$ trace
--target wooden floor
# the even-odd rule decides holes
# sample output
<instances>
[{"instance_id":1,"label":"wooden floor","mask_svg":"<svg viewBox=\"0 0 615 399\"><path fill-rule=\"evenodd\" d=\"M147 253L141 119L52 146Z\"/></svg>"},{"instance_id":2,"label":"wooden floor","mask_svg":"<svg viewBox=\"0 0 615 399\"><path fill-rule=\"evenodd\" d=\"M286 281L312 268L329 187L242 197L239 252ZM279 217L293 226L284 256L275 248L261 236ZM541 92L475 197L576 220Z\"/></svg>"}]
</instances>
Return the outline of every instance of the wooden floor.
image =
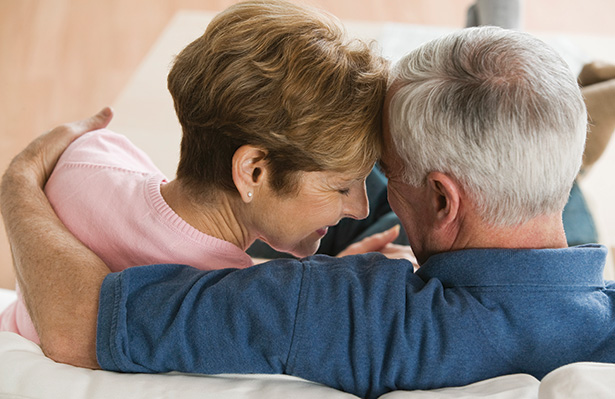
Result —
<instances>
[{"instance_id":1,"label":"wooden floor","mask_svg":"<svg viewBox=\"0 0 615 399\"><path fill-rule=\"evenodd\" d=\"M218 11L235 2L227 0L0 0L0 171L4 170L12 157L37 135L59 123L87 116L105 105L111 104L170 19L180 9ZM460 27L464 25L466 10L471 0L314 0L309 3L325 9L346 20L393 21L407 23ZM615 27L611 16L615 14L615 2L608 0L526 0L523 15L525 29L535 31L566 32L615 35ZM12 289L14 280L9 250L3 228L0 224L0 287Z\"/></svg>"}]
</instances>

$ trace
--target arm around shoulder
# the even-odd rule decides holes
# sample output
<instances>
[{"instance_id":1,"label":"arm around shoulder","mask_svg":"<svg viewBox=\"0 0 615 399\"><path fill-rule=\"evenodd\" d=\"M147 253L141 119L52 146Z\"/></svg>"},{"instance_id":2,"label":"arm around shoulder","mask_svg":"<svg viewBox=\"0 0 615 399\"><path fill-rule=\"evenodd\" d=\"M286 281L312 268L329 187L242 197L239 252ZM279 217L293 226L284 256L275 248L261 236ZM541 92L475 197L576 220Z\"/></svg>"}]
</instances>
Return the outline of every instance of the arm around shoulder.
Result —
<instances>
[{"instance_id":1,"label":"arm around shoulder","mask_svg":"<svg viewBox=\"0 0 615 399\"><path fill-rule=\"evenodd\" d=\"M0 189L0 205L12 252L17 278L29 312L39 335L43 351L54 360L79 366L97 368L95 349L96 319L100 284L109 271L102 261L70 233L56 216L43 191L43 187L61 153L75 138L88 131L106 126L113 114L107 109L91 118L59 127L40 137L32 143L13 160L3 177Z\"/></svg>"},{"instance_id":2,"label":"arm around shoulder","mask_svg":"<svg viewBox=\"0 0 615 399\"><path fill-rule=\"evenodd\" d=\"M129 268L106 278L102 287L98 321L97 355L103 369L126 372L165 372L174 371L209 374L230 373L285 373L292 343L298 305L304 274L303 262L292 259L283 259L244 269L227 269L204 271L181 265L156 265Z\"/></svg>"}]
</instances>

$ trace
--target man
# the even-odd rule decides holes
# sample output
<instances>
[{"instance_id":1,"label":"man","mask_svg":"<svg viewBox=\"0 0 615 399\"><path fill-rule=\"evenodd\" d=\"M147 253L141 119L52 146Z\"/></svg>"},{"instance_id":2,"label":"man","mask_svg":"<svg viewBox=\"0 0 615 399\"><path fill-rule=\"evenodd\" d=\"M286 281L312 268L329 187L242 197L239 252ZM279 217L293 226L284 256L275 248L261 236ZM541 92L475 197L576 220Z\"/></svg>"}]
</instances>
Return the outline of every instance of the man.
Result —
<instances>
[{"instance_id":1,"label":"man","mask_svg":"<svg viewBox=\"0 0 615 399\"><path fill-rule=\"evenodd\" d=\"M382 163L389 180L389 197L393 210L399 215L421 267L416 274L407 260L389 260L375 254L337 259L321 256L298 260L282 260L243 270L200 271L181 265L140 266L110 276L104 264L70 235L54 216L40 190L63 146L82 131L106 125L111 113L103 113L88 121L57 129L33 144L16 158L3 179L1 204L20 282L46 354L61 362L128 372L285 373L319 382L365 397L376 397L393 389L425 389L466 384L499 375L524 372L540 378L558 366L577 361L615 362L615 284L601 279L607 250L599 246L567 247L560 214L580 165L586 126L585 108L576 81L561 58L549 47L528 35L494 28L464 30L426 44L400 61L394 69L392 84L385 102L385 145Z\"/></svg>"}]
</instances>

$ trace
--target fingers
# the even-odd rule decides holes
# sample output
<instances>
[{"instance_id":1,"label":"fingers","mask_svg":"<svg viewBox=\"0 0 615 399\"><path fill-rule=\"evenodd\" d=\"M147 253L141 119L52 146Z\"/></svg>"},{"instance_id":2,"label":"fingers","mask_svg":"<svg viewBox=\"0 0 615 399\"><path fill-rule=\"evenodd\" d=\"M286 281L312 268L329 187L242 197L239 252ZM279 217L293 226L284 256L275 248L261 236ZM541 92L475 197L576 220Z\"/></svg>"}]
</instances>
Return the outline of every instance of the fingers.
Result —
<instances>
[{"instance_id":1,"label":"fingers","mask_svg":"<svg viewBox=\"0 0 615 399\"><path fill-rule=\"evenodd\" d=\"M391 228L381 233L375 234L361 241L368 241L365 243L373 248L372 251L376 251L381 249L392 242L397 239L400 233L400 225L396 225Z\"/></svg>"},{"instance_id":2,"label":"fingers","mask_svg":"<svg viewBox=\"0 0 615 399\"><path fill-rule=\"evenodd\" d=\"M409 260L414 263L418 263L417 262L416 258L410 246L406 245L390 244L381 249L379 252L390 258L395 259L405 259Z\"/></svg>"},{"instance_id":3,"label":"fingers","mask_svg":"<svg viewBox=\"0 0 615 399\"><path fill-rule=\"evenodd\" d=\"M88 132L105 128L110 122L113 116L113 110L109 107L105 107L97 113L87 118L60 126L52 130L38 139L38 143L33 143L37 151L36 152L40 157L45 180L49 177L59 158L64 151L74 140Z\"/></svg>"},{"instance_id":4,"label":"fingers","mask_svg":"<svg viewBox=\"0 0 615 399\"><path fill-rule=\"evenodd\" d=\"M392 242L400 235L400 226L395 224L395 226L381 233L378 233L371 236L367 237L360 241L351 245L339 254L338 257L343 256L373 252L379 251Z\"/></svg>"},{"instance_id":5,"label":"fingers","mask_svg":"<svg viewBox=\"0 0 615 399\"><path fill-rule=\"evenodd\" d=\"M40 136L32 142L19 154L14 158L5 175L13 173L34 178L42 188L63 152L73 141L82 135L90 131L101 129L107 126L113 117L113 112L110 107L106 107L91 117L78 121L69 123L59 126Z\"/></svg>"},{"instance_id":6,"label":"fingers","mask_svg":"<svg viewBox=\"0 0 615 399\"><path fill-rule=\"evenodd\" d=\"M113 110L109 107L105 107L97 113L87 118L81 120L68 123L59 126L49 131L41 136L30 145L33 146L49 146L53 144L66 147L71 142L82 135L88 132L105 128L110 122L113 116Z\"/></svg>"},{"instance_id":7,"label":"fingers","mask_svg":"<svg viewBox=\"0 0 615 399\"><path fill-rule=\"evenodd\" d=\"M55 141L62 140L66 146L79 137L88 132L105 128L110 122L113 116L113 110L109 107L105 107L95 114L87 118L61 125L53 129L41 137L50 136L49 141Z\"/></svg>"},{"instance_id":8,"label":"fingers","mask_svg":"<svg viewBox=\"0 0 615 399\"><path fill-rule=\"evenodd\" d=\"M111 120L113 116L113 110L109 107L105 107L94 115L88 118L68 124L72 129L74 134L79 135L79 136L87 132L100 129L107 127Z\"/></svg>"}]
</instances>

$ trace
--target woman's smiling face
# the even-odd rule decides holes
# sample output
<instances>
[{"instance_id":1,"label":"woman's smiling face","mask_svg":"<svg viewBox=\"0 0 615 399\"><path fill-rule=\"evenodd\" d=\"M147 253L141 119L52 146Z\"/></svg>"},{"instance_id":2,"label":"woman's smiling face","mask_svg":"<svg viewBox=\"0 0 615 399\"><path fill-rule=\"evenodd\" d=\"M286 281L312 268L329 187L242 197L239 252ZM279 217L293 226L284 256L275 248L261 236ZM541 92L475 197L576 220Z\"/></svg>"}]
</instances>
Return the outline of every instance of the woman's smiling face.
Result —
<instances>
[{"instance_id":1,"label":"woman's smiling face","mask_svg":"<svg viewBox=\"0 0 615 399\"><path fill-rule=\"evenodd\" d=\"M349 217L355 219L362 219L368 217L369 209L365 185L365 176L357 178L348 174L337 172L319 172L301 172L298 188L295 194L281 196L268 189L260 199L262 213L256 216L258 221L255 225L259 238L267 243L278 251L287 252L299 257L312 255L317 251L321 240L327 232L328 227L336 225L342 218Z\"/></svg>"}]
</instances>

